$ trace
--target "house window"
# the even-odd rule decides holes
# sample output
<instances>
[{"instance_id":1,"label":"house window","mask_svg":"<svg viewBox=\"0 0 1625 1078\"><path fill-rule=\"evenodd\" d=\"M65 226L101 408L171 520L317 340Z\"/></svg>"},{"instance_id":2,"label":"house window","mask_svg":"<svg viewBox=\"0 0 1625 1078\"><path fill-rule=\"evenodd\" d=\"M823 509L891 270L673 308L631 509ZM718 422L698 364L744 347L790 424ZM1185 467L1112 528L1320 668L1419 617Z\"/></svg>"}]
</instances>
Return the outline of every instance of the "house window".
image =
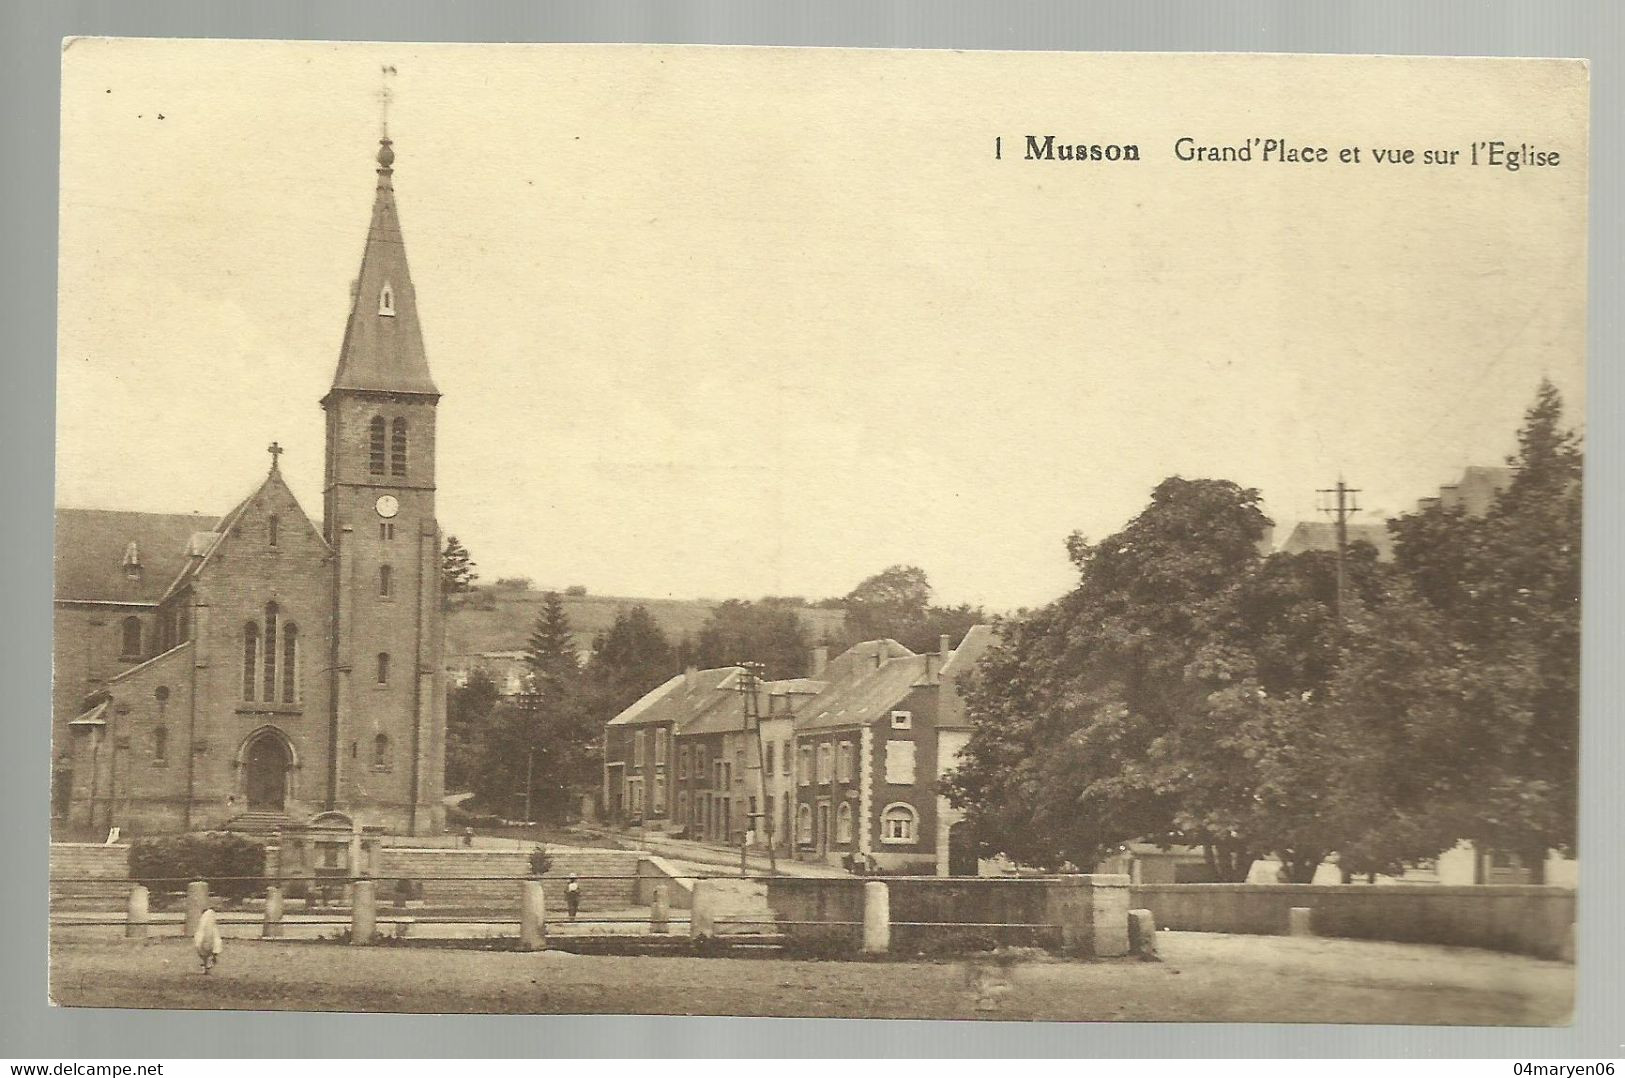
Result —
<instances>
[{"instance_id":1,"label":"house window","mask_svg":"<svg viewBox=\"0 0 1625 1078\"><path fill-rule=\"evenodd\" d=\"M382 287L380 293L378 313L383 316L392 317L396 314L393 290L387 281Z\"/></svg>"},{"instance_id":2,"label":"house window","mask_svg":"<svg viewBox=\"0 0 1625 1078\"><path fill-rule=\"evenodd\" d=\"M836 760L836 780L845 784L852 781L852 770L851 766L852 748L852 743L843 741L838 745Z\"/></svg>"},{"instance_id":3,"label":"house window","mask_svg":"<svg viewBox=\"0 0 1625 1078\"><path fill-rule=\"evenodd\" d=\"M153 730L153 754L155 764L162 765L167 762L168 736L167 726L159 725Z\"/></svg>"},{"instance_id":4,"label":"house window","mask_svg":"<svg viewBox=\"0 0 1625 1078\"><path fill-rule=\"evenodd\" d=\"M892 729L906 730L912 728L912 713L908 711L894 710L890 716L890 724Z\"/></svg>"},{"instance_id":5,"label":"house window","mask_svg":"<svg viewBox=\"0 0 1625 1078\"><path fill-rule=\"evenodd\" d=\"M263 634L263 687L262 700L268 703L275 701L277 685L278 606L274 601L266 604Z\"/></svg>"},{"instance_id":6,"label":"house window","mask_svg":"<svg viewBox=\"0 0 1625 1078\"><path fill-rule=\"evenodd\" d=\"M706 775L707 749L703 744L695 747L694 777L698 781L703 781Z\"/></svg>"},{"instance_id":7,"label":"house window","mask_svg":"<svg viewBox=\"0 0 1625 1078\"><path fill-rule=\"evenodd\" d=\"M660 766L665 764L667 755L667 732L661 728L654 731L655 765Z\"/></svg>"},{"instance_id":8,"label":"house window","mask_svg":"<svg viewBox=\"0 0 1625 1078\"><path fill-rule=\"evenodd\" d=\"M369 434L369 470L371 474L382 475L385 471L386 433L386 420L381 416L374 416L370 423Z\"/></svg>"},{"instance_id":9,"label":"house window","mask_svg":"<svg viewBox=\"0 0 1625 1078\"><path fill-rule=\"evenodd\" d=\"M127 660L139 659L141 655L142 643L142 628L139 618L132 616L128 616L121 622L121 658Z\"/></svg>"},{"instance_id":10,"label":"house window","mask_svg":"<svg viewBox=\"0 0 1625 1078\"><path fill-rule=\"evenodd\" d=\"M282 701L291 704L297 702L297 680L298 632L296 624L288 623L283 630Z\"/></svg>"},{"instance_id":11,"label":"house window","mask_svg":"<svg viewBox=\"0 0 1625 1078\"><path fill-rule=\"evenodd\" d=\"M246 701L254 701L257 678L259 642L259 627L257 623L251 622L244 625L244 642L242 676L242 698Z\"/></svg>"},{"instance_id":12,"label":"house window","mask_svg":"<svg viewBox=\"0 0 1625 1078\"><path fill-rule=\"evenodd\" d=\"M852 810L850 802L842 801L837 808L835 842L840 843L850 843L852 839Z\"/></svg>"},{"instance_id":13,"label":"house window","mask_svg":"<svg viewBox=\"0 0 1625 1078\"><path fill-rule=\"evenodd\" d=\"M804 786L810 785L813 777L812 754L812 747L808 745L801 745L798 754L799 774L799 785Z\"/></svg>"},{"instance_id":14,"label":"house window","mask_svg":"<svg viewBox=\"0 0 1625 1078\"><path fill-rule=\"evenodd\" d=\"M771 742L766 742L763 747L765 757L763 770L766 775L771 775L774 770L774 753L775 745Z\"/></svg>"},{"instance_id":15,"label":"house window","mask_svg":"<svg viewBox=\"0 0 1625 1078\"><path fill-rule=\"evenodd\" d=\"M377 770L387 770L389 766L389 753L390 743L387 735L380 733L375 736L373 746L373 767Z\"/></svg>"},{"instance_id":16,"label":"house window","mask_svg":"<svg viewBox=\"0 0 1625 1078\"><path fill-rule=\"evenodd\" d=\"M885 781L889 784L910 785L915 782L916 745L913 741L890 740L886 741L885 763Z\"/></svg>"},{"instance_id":17,"label":"house window","mask_svg":"<svg viewBox=\"0 0 1625 1078\"><path fill-rule=\"evenodd\" d=\"M644 759L644 731L637 731L632 734L632 762L635 767L642 767Z\"/></svg>"},{"instance_id":18,"label":"house window","mask_svg":"<svg viewBox=\"0 0 1625 1078\"><path fill-rule=\"evenodd\" d=\"M381 565L378 571L378 593L380 597L387 598L392 597L393 582L392 577L392 567L388 565Z\"/></svg>"},{"instance_id":19,"label":"house window","mask_svg":"<svg viewBox=\"0 0 1625 1078\"><path fill-rule=\"evenodd\" d=\"M390 653L378 653L376 667L376 683L380 685L386 685L389 679L390 665Z\"/></svg>"},{"instance_id":20,"label":"house window","mask_svg":"<svg viewBox=\"0 0 1625 1078\"><path fill-rule=\"evenodd\" d=\"M391 448L390 471L392 475L399 476L407 475L407 439L408 431L406 419L397 416L393 421L391 435Z\"/></svg>"},{"instance_id":21,"label":"house window","mask_svg":"<svg viewBox=\"0 0 1625 1078\"><path fill-rule=\"evenodd\" d=\"M690 755L688 746L679 747L678 753L677 768L677 777L680 779L688 779Z\"/></svg>"},{"instance_id":22,"label":"house window","mask_svg":"<svg viewBox=\"0 0 1625 1078\"><path fill-rule=\"evenodd\" d=\"M914 842L917 829L917 813L909 804L895 803L886 807L881 816L881 839L883 843L906 844Z\"/></svg>"},{"instance_id":23,"label":"house window","mask_svg":"<svg viewBox=\"0 0 1625 1078\"><path fill-rule=\"evenodd\" d=\"M832 746L828 743L824 743L817 746L817 763L816 782L821 785L829 783L831 779L831 770Z\"/></svg>"},{"instance_id":24,"label":"house window","mask_svg":"<svg viewBox=\"0 0 1625 1078\"><path fill-rule=\"evenodd\" d=\"M793 755L792 752L792 741L786 740L783 744L781 756L782 766L782 774L789 776L792 772Z\"/></svg>"},{"instance_id":25,"label":"house window","mask_svg":"<svg viewBox=\"0 0 1625 1078\"><path fill-rule=\"evenodd\" d=\"M386 541L394 540L394 522L380 522L379 529L380 539Z\"/></svg>"},{"instance_id":26,"label":"house window","mask_svg":"<svg viewBox=\"0 0 1625 1078\"><path fill-rule=\"evenodd\" d=\"M680 789L677 794L675 819L680 823L687 825L690 821L689 796L687 791Z\"/></svg>"},{"instance_id":27,"label":"house window","mask_svg":"<svg viewBox=\"0 0 1625 1078\"><path fill-rule=\"evenodd\" d=\"M802 845L810 845L813 841L813 813L810 805L803 803L797 808L797 842Z\"/></svg>"},{"instance_id":28,"label":"house window","mask_svg":"<svg viewBox=\"0 0 1625 1078\"><path fill-rule=\"evenodd\" d=\"M658 815L663 815L666 807L666 792L665 777L657 774L654 779L654 795L653 814Z\"/></svg>"},{"instance_id":29,"label":"house window","mask_svg":"<svg viewBox=\"0 0 1625 1078\"><path fill-rule=\"evenodd\" d=\"M278 546L279 532L279 517L274 514L269 516L267 524L268 546L274 548Z\"/></svg>"}]
</instances>

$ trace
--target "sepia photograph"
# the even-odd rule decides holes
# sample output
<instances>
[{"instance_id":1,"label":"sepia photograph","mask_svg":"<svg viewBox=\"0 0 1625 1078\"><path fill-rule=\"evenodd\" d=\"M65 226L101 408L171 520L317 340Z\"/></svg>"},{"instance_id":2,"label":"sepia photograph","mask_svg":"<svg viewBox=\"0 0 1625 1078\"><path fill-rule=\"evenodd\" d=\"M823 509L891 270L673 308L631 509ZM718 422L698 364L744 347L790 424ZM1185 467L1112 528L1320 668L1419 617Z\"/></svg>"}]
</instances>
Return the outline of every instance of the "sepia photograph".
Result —
<instances>
[{"instance_id":1,"label":"sepia photograph","mask_svg":"<svg viewBox=\"0 0 1625 1078\"><path fill-rule=\"evenodd\" d=\"M1585 460L1589 70L1584 60L610 45L389 44L80 37L63 42L51 723L49 1001L62 1008L1567 1027L1576 1007L1582 478Z\"/></svg>"}]
</instances>

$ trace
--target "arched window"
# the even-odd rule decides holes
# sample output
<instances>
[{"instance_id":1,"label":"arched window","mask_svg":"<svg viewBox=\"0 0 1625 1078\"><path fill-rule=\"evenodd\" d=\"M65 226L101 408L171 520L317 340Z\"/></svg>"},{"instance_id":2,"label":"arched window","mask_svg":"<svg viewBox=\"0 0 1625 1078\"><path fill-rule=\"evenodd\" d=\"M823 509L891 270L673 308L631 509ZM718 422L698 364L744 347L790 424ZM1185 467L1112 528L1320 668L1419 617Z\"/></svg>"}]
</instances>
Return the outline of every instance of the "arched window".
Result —
<instances>
[{"instance_id":1,"label":"arched window","mask_svg":"<svg viewBox=\"0 0 1625 1078\"><path fill-rule=\"evenodd\" d=\"M388 653L378 653L377 660L376 680L378 684L383 685L388 683L389 677L390 657Z\"/></svg>"},{"instance_id":2,"label":"arched window","mask_svg":"<svg viewBox=\"0 0 1625 1078\"><path fill-rule=\"evenodd\" d=\"M910 804L895 803L884 808L881 819L881 840L885 843L903 844L912 843L916 840L917 814Z\"/></svg>"},{"instance_id":3,"label":"arched window","mask_svg":"<svg viewBox=\"0 0 1625 1078\"><path fill-rule=\"evenodd\" d=\"M386 433L386 420L381 416L374 416L370 424L369 453L369 473L381 475L385 473Z\"/></svg>"},{"instance_id":4,"label":"arched window","mask_svg":"<svg viewBox=\"0 0 1625 1078\"><path fill-rule=\"evenodd\" d=\"M274 601L266 604L263 634L263 688L262 699L268 703L276 701L277 680L278 640L278 606Z\"/></svg>"},{"instance_id":5,"label":"arched window","mask_svg":"<svg viewBox=\"0 0 1625 1078\"><path fill-rule=\"evenodd\" d=\"M408 432L406 419L397 416L393 421L391 435L391 453L390 470L392 475L403 476L407 473Z\"/></svg>"},{"instance_id":6,"label":"arched window","mask_svg":"<svg viewBox=\"0 0 1625 1078\"><path fill-rule=\"evenodd\" d=\"M797 808L797 842L802 845L810 845L813 841L813 813L810 805L803 803Z\"/></svg>"},{"instance_id":7,"label":"arched window","mask_svg":"<svg viewBox=\"0 0 1625 1078\"><path fill-rule=\"evenodd\" d=\"M392 597L392 568L388 565L382 565L378 571L378 593L380 597Z\"/></svg>"},{"instance_id":8,"label":"arched window","mask_svg":"<svg viewBox=\"0 0 1625 1078\"><path fill-rule=\"evenodd\" d=\"M282 697L282 702L291 704L297 702L298 676L297 671L298 649L298 630L296 625L290 622L283 630Z\"/></svg>"},{"instance_id":9,"label":"arched window","mask_svg":"<svg viewBox=\"0 0 1625 1078\"><path fill-rule=\"evenodd\" d=\"M852 811L851 804L845 800L838 805L836 820L836 830L835 841L839 843L849 843L853 840L852 823Z\"/></svg>"},{"instance_id":10,"label":"arched window","mask_svg":"<svg viewBox=\"0 0 1625 1078\"><path fill-rule=\"evenodd\" d=\"M389 738L384 733L380 733L375 736L373 746L373 765L378 768L387 767L389 762Z\"/></svg>"},{"instance_id":11,"label":"arched window","mask_svg":"<svg viewBox=\"0 0 1625 1078\"><path fill-rule=\"evenodd\" d=\"M268 545L273 548L277 547L279 536L279 517L274 514L269 516L268 521Z\"/></svg>"},{"instance_id":12,"label":"arched window","mask_svg":"<svg viewBox=\"0 0 1625 1078\"><path fill-rule=\"evenodd\" d=\"M134 616L128 616L121 622L121 659L137 659L141 657L142 647L142 626L139 618Z\"/></svg>"},{"instance_id":13,"label":"arched window","mask_svg":"<svg viewBox=\"0 0 1625 1078\"><path fill-rule=\"evenodd\" d=\"M392 317L396 314L393 289L386 281L380 292L379 307L378 314Z\"/></svg>"},{"instance_id":14,"label":"arched window","mask_svg":"<svg viewBox=\"0 0 1625 1078\"><path fill-rule=\"evenodd\" d=\"M242 676L242 696L245 701L254 701L257 681L259 642L259 626L252 621L244 625L244 643Z\"/></svg>"},{"instance_id":15,"label":"arched window","mask_svg":"<svg viewBox=\"0 0 1625 1078\"><path fill-rule=\"evenodd\" d=\"M154 728L153 735L153 755L156 763L161 764L167 762L168 735L167 726L159 725Z\"/></svg>"}]
</instances>

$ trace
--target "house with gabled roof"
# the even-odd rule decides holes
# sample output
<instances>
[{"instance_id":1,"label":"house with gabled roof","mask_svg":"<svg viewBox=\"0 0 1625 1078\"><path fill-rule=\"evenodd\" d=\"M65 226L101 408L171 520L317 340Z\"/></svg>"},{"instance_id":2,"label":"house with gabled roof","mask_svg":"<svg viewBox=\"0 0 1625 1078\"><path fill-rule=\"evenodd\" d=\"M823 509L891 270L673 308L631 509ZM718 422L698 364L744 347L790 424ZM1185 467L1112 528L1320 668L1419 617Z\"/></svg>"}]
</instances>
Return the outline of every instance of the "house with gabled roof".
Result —
<instances>
[{"instance_id":1,"label":"house with gabled roof","mask_svg":"<svg viewBox=\"0 0 1625 1078\"><path fill-rule=\"evenodd\" d=\"M975 626L955 649L944 636L936 653L916 654L891 639L858 644L832 663L828 687L795 717L795 849L801 858L924 874L975 873L974 853L955 865L955 827L962 817L941 792L941 783L968 739L970 727L961 691L963 680L994 640L990 626Z\"/></svg>"}]
</instances>

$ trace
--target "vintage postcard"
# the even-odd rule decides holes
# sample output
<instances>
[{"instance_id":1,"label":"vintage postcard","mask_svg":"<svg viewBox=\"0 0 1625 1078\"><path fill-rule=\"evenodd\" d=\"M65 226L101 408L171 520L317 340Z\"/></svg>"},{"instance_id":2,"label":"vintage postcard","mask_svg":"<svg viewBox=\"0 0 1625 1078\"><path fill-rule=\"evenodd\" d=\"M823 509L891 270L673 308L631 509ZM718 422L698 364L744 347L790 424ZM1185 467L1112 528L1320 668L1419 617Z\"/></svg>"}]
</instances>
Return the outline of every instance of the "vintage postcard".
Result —
<instances>
[{"instance_id":1,"label":"vintage postcard","mask_svg":"<svg viewBox=\"0 0 1625 1078\"><path fill-rule=\"evenodd\" d=\"M63 54L49 997L59 1006L1559 1026L1574 1009L1581 489L1584 453L1589 70L1574 60L70 39Z\"/></svg>"}]
</instances>

